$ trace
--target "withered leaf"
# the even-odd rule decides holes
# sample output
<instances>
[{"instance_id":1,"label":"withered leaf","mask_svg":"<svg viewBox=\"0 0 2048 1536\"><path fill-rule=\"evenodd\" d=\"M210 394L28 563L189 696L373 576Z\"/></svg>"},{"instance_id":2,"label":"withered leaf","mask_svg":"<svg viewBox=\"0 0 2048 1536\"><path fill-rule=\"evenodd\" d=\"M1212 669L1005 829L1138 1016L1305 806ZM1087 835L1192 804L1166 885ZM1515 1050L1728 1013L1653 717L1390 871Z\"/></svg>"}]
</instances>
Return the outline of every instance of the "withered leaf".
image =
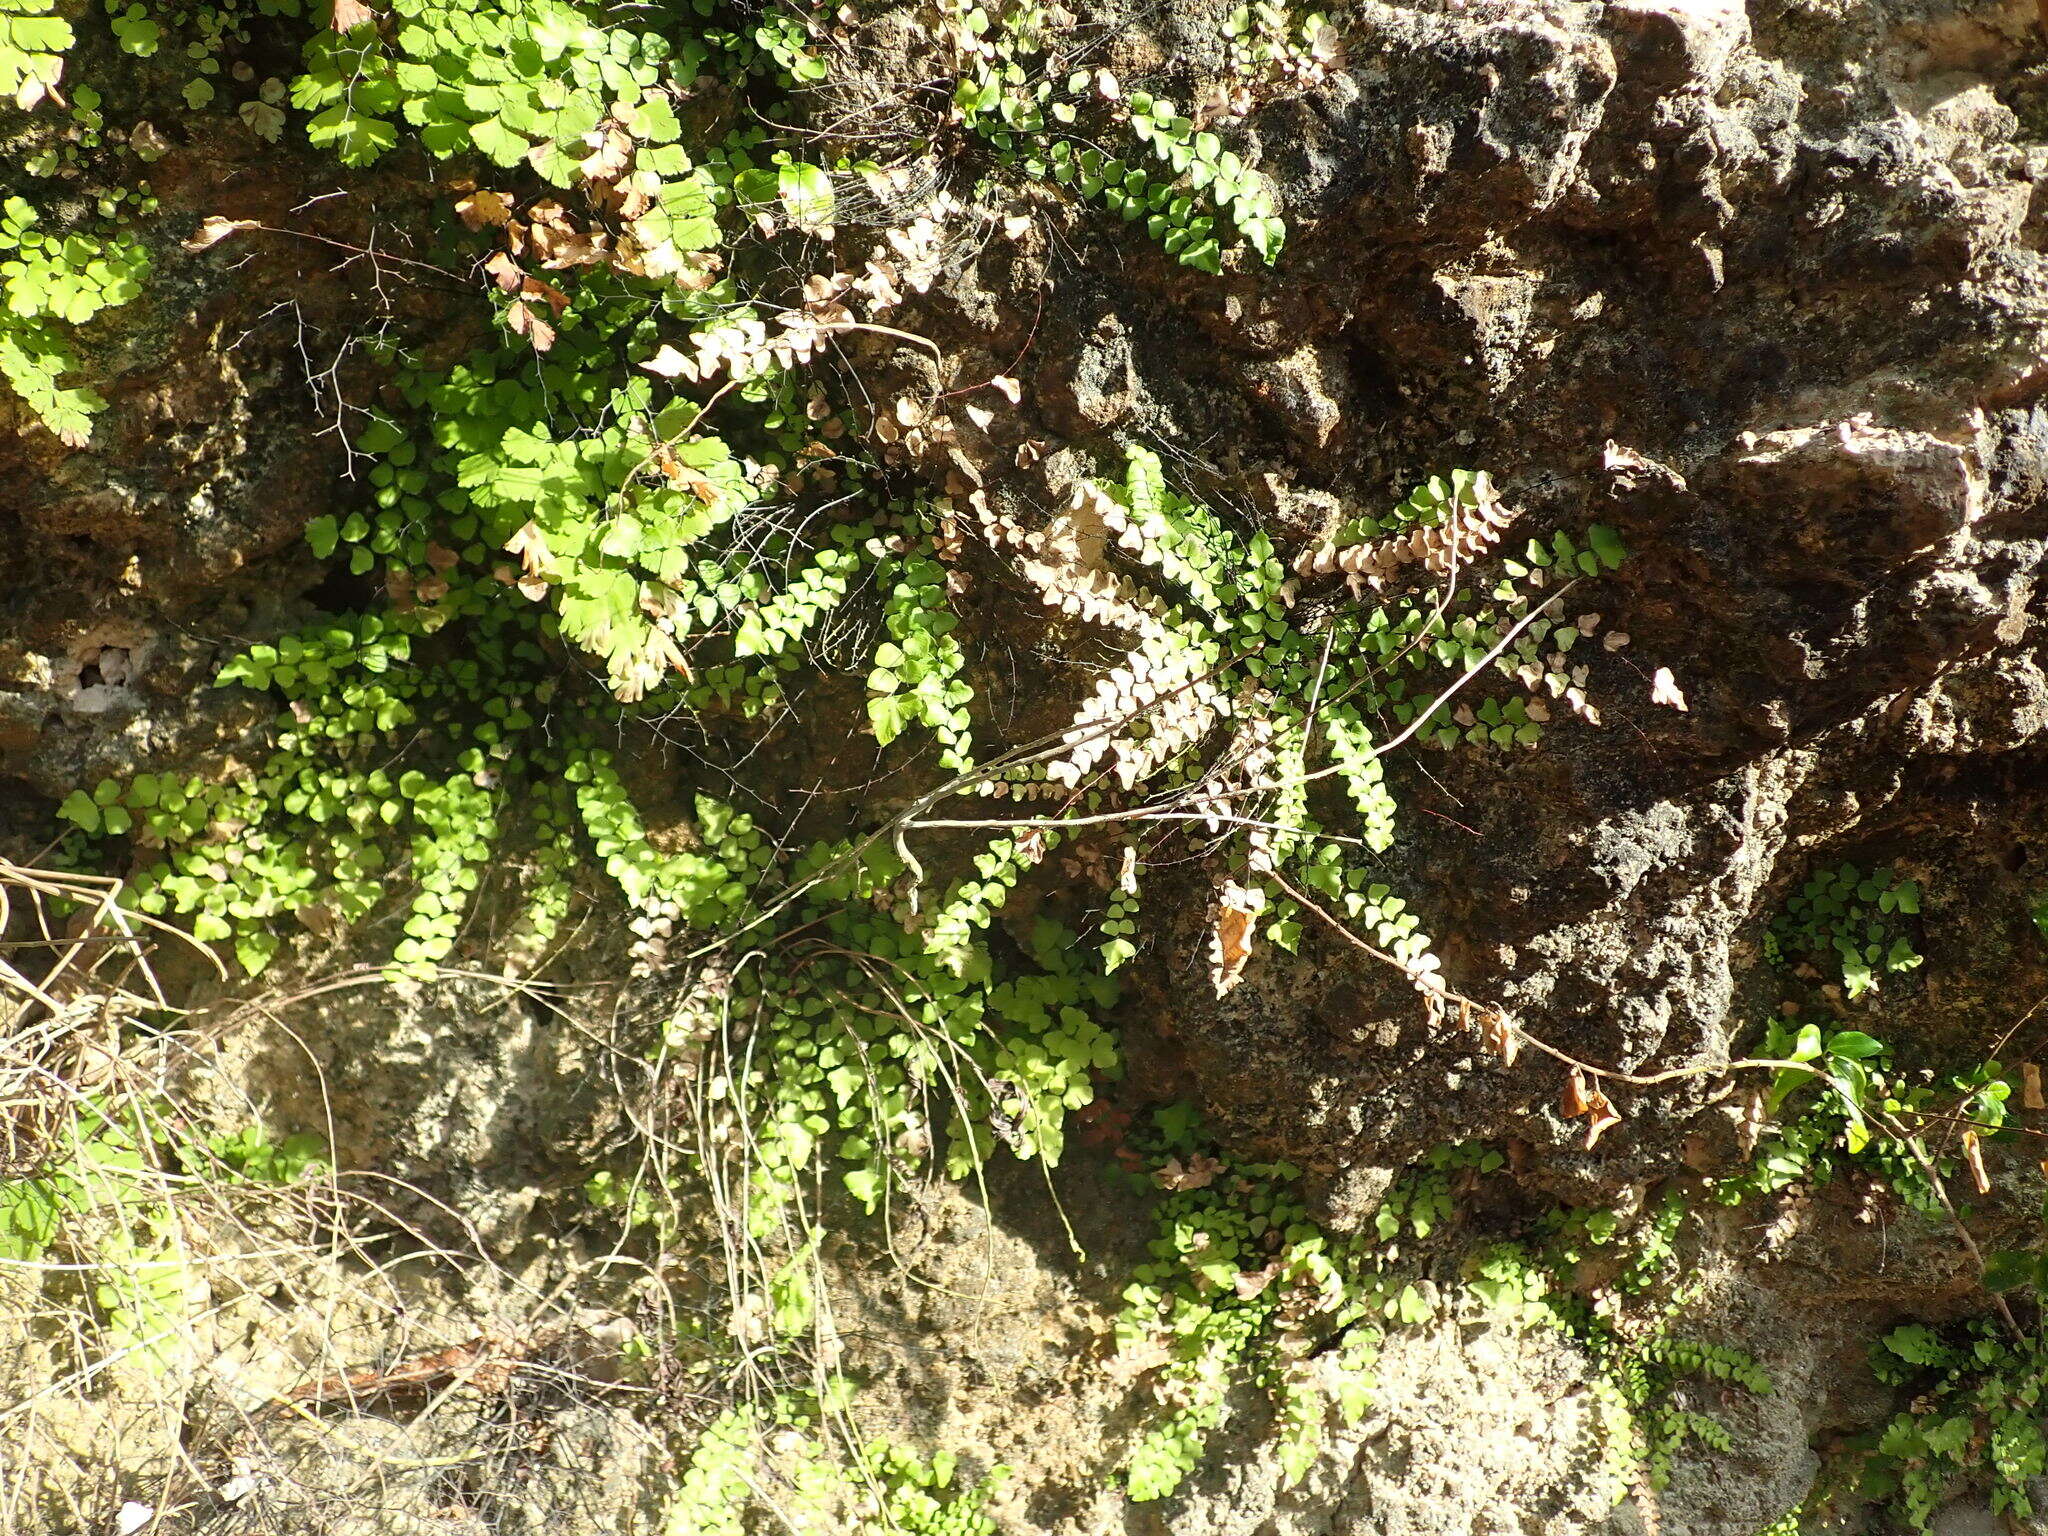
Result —
<instances>
[{"instance_id":1,"label":"withered leaf","mask_svg":"<svg viewBox=\"0 0 2048 1536\"><path fill-rule=\"evenodd\" d=\"M547 303L558 317L565 311L569 303L567 294L553 285L531 276L525 276L519 289L521 301L538 299Z\"/></svg>"},{"instance_id":2,"label":"withered leaf","mask_svg":"<svg viewBox=\"0 0 2048 1536\"><path fill-rule=\"evenodd\" d=\"M207 250L229 236L238 232L262 227L259 221L251 219L231 219L214 214L203 219L197 230L182 243L182 249L191 254Z\"/></svg>"},{"instance_id":3,"label":"withered leaf","mask_svg":"<svg viewBox=\"0 0 2048 1536\"><path fill-rule=\"evenodd\" d=\"M522 299L511 306L507 314L507 322L514 333L525 336L537 352L547 352L552 346L556 336L554 328Z\"/></svg>"},{"instance_id":4,"label":"withered leaf","mask_svg":"<svg viewBox=\"0 0 2048 1536\"><path fill-rule=\"evenodd\" d=\"M1488 1012L1483 1022L1482 1030L1486 1045L1499 1056L1503 1067L1512 1067L1518 1056L1520 1048L1520 1035L1504 1012L1495 1009Z\"/></svg>"},{"instance_id":5,"label":"withered leaf","mask_svg":"<svg viewBox=\"0 0 2048 1536\"><path fill-rule=\"evenodd\" d=\"M1244 898L1247 893L1240 893L1233 887L1227 887L1212 931L1211 954L1211 977L1218 996L1226 995L1239 981L1251 951L1255 910Z\"/></svg>"},{"instance_id":6,"label":"withered leaf","mask_svg":"<svg viewBox=\"0 0 2048 1536\"><path fill-rule=\"evenodd\" d=\"M1606 1131L1621 1122L1622 1116L1605 1094L1596 1088L1591 1091L1588 1110L1589 1116L1585 1145L1587 1150L1592 1150Z\"/></svg>"},{"instance_id":7,"label":"withered leaf","mask_svg":"<svg viewBox=\"0 0 2048 1536\"><path fill-rule=\"evenodd\" d=\"M1981 1149L1979 1132L1975 1129L1968 1129L1963 1133L1962 1142L1964 1159L1970 1171L1977 1193L1983 1195L1991 1193L1992 1184L1985 1166Z\"/></svg>"},{"instance_id":8,"label":"withered leaf","mask_svg":"<svg viewBox=\"0 0 2048 1536\"><path fill-rule=\"evenodd\" d=\"M1586 1084L1582 1073L1576 1068L1571 1070L1562 1099L1562 1112L1566 1118L1576 1118L1589 1112L1590 1104Z\"/></svg>"},{"instance_id":9,"label":"withered leaf","mask_svg":"<svg viewBox=\"0 0 2048 1536\"><path fill-rule=\"evenodd\" d=\"M506 541L504 549L519 558L526 574L530 576L543 576L552 567L553 561L544 533L534 521L529 520Z\"/></svg>"},{"instance_id":10,"label":"withered leaf","mask_svg":"<svg viewBox=\"0 0 2048 1536\"><path fill-rule=\"evenodd\" d=\"M638 366L645 370L665 378L673 378L687 373L694 375L695 366L691 358L671 345L663 343L651 357L642 360Z\"/></svg>"},{"instance_id":11,"label":"withered leaf","mask_svg":"<svg viewBox=\"0 0 2048 1536\"><path fill-rule=\"evenodd\" d=\"M583 140L592 150L578 165L578 170L587 180L602 182L615 180L627 170L633 160L633 140L616 126L606 124L586 135Z\"/></svg>"},{"instance_id":12,"label":"withered leaf","mask_svg":"<svg viewBox=\"0 0 2048 1536\"><path fill-rule=\"evenodd\" d=\"M1278 1275L1280 1266L1276 1260L1255 1271L1242 1271L1237 1274L1233 1283L1238 1298L1248 1300L1260 1295Z\"/></svg>"},{"instance_id":13,"label":"withered leaf","mask_svg":"<svg viewBox=\"0 0 2048 1536\"><path fill-rule=\"evenodd\" d=\"M469 230L476 231L488 226L503 227L509 223L512 208L504 194L488 190L478 190L458 200L453 207Z\"/></svg>"},{"instance_id":14,"label":"withered leaf","mask_svg":"<svg viewBox=\"0 0 2048 1536\"><path fill-rule=\"evenodd\" d=\"M1196 1152L1184 1166L1178 1158L1169 1158L1154 1177L1162 1188L1176 1192L1200 1189L1209 1186L1223 1169L1223 1164L1218 1160Z\"/></svg>"},{"instance_id":15,"label":"withered leaf","mask_svg":"<svg viewBox=\"0 0 2048 1536\"><path fill-rule=\"evenodd\" d=\"M527 276L510 255L501 251L493 254L484 264L484 269L499 289L505 292L517 292Z\"/></svg>"}]
</instances>

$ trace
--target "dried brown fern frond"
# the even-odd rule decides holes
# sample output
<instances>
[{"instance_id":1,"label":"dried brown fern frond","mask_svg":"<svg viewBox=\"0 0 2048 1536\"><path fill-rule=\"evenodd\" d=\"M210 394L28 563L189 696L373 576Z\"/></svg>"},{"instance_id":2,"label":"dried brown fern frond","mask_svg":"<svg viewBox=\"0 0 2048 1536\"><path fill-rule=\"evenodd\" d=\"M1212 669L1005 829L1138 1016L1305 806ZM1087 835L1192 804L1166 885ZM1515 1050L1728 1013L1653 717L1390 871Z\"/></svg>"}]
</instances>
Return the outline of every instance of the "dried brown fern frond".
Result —
<instances>
[{"instance_id":1,"label":"dried brown fern frond","mask_svg":"<svg viewBox=\"0 0 2048 1536\"><path fill-rule=\"evenodd\" d=\"M1221 691L1200 674L1203 658L1190 645L1171 636L1142 643L1101 679L1077 711L1063 737L1072 750L1046 765L1047 778L1072 787L1103 759L1114 758L1117 781L1129 791L1171 757L1200 739L1220 719ZM1147 718L1148 734L1141 741L1129 729L1141 716Z\"/></svg>"},{"instance_id":2,"label":"dried brown fern frond","mask_svg":"<svg viewBox=\"0 0 2048 1536\"><path fill-rule=\"evenodd\" d=\"M1512 522L1517 514L1500 502L1487 476L1481 473L1448 502L1436 523L1411 529L1378 540L1341 547L1327 540L1303 551L1295 560L1295 570L1302 576L1344 573L1356 593L1363 587L1378 589L1403 568L1418 564L1434 575L1445 577L1487 552Z\"/></svg>"},{"instance_id":3,"label":"dried brown fern frond","mask_svg":"<svg viewBox=\"0 0 2048 1536\"><path fill-rule=\"evenodd\" d=\"M1108 519L1123 509L1085 482L1071 497L1066 508L1042 531L1026 531L1003 519L984 520L984 531L993 542L1019 552L1018 571L1037 588L1044 603L1068 616L1125 628L1145 637L1165 635L1166 607L1154 594L1143 591L1109 567L1106 554L1115 528Z\"/></svg>"}]
</instances>

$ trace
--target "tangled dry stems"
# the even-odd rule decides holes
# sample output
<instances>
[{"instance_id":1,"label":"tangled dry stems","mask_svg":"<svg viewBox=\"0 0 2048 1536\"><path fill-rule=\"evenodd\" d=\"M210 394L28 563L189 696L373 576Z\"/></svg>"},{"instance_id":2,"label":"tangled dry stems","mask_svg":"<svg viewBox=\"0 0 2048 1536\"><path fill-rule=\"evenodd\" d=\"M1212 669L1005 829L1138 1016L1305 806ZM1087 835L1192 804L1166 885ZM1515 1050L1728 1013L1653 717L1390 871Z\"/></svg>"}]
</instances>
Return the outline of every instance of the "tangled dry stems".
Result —
<instances>
[{"instance_id":1,"label":"tangled dry stems","mask_svg":"<svg viewBox=\"0 0 2048 1536\"><path fill-rule=\"evenodd\" d=\"M664 1458L668 1440L633 1411L661 1397L672 1410L688 1395L658 1352L635 1382L621 1378L622 1345L676 1334L658 1289L641 1288L641 1319L577 1309L567 1281L544 1292L512 1270L463 1216L413 1184L316 1165L282 1183L246 1176L222 1135L263 1116L214 1064L221 1023L171 1009L155 972L167 946L191 941L120 906L115 879L0 863L0 1536L126 1531L226 1536L260 1532L536 1531L618 1493L589 1469ZM230 1014L244 1025L271 1010L247 1005ZM636 1272L614 1253L596 1267Z\"/></svg>"}]
</instances>

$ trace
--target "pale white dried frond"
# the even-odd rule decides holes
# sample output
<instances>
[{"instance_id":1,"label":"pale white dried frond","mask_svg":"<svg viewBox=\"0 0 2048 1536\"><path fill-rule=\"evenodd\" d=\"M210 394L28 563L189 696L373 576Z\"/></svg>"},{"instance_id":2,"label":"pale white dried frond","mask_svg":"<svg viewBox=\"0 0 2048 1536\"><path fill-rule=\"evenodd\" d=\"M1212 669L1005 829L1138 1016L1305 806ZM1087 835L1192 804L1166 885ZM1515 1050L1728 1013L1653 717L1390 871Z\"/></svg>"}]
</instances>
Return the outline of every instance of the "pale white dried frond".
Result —
<instances>
[{"instance_id":1,"label":"pale white dried frond","mask_svg":"<svg viewBox=\"0 0 2048 1536\"><path fill-rule=\"evenodd\" d=\"M1026 531L1007 518L984 516L980 522L992 544L1019 552L1018 571L1039 590L1043 603L1071 617L1122 627L1148 639L1165 639L1167 612L1164 602L1118 575L1106 562L1111 531L1104 518L1104 509L1121 512L1106 496L1077 492L1062 513L1043 531Z\"/></svg>"},{"instance_id":2,"label":"pale white dried frond","mask_svg":"<svg viewBox=\"0 0 2048 1536\"><path fill-rule=\"evenodd\" d=\"M988 798L1019 800L1062 800L1068 797L1069 792L1065 785L1040 777L1028 779L1010 778L979 781L973 786L976 793Z\"/></svg>"},{"instance_id":3,"label":"pale white dried frond","mask_svg":"<svg viewBox=\"0 0 2048 1536\"><path fill-rule=\"evenodd\" d=\"M1340 548L1327 540L1304 550L1295 560L1294 569L1302 576L1342 573L1351 578L1354 591L1361 585L1377 589L1401 569L1418 564L1437 576L1445 576L1485 554L1513 521L1517 513L1501 504L1487 476L1481 474L1473 478L1468 494L1455 499L1435 526L1419 527L1379 540Z\"/></svg>"},{"instance_id":4,"label":"pale white dried frond","mask_svg":"<svg viewBox=\"0 0 2048 1536\"><path fill-rule=\"evenodd\" d=\"M1198 744L1220 720L1223 694L1207 679L1193 678L1181 693L1160 703L1148 716L1152 733L1141 742L1122 737L1116 742L1117 776L1127 790L1147 780L1174 758Z\"/></svg>"},{"instance_id":5,"label":"pale white dried frond","mask_svg":"<svg viewBox=\"0 0 2048 1536\"><path fill-rule=\"evenodd\" d=\"M1116 547L1193 592L1204 609L1216 613L1228 604L1218 587L1213 573L1190 555L1192 544L1200 542L1200 536L1168 519L1170 505L1156 460L1134 452L1131 459L1129 504L1088 481L1076 487L1071 499L1072 508L1099 522L1115 539ZM1217 558L1243 558L1234 543L1223 537L1220 548L1208 551L1211 567Z\"/></svg>"},{"instance_id":6,"label":"pale white dried frond","mask_svg":"<svg viewBox=\"0 0 2048 1536\"><path fill-rule=\"evenodd\" d=\"M1064 757L1045 765L1048 778L1072 786L1102 761L1115 756L1117 777L1126 789L1132 788L1168 757L1199 739L1218 718L1217 688L1197 677L1204 658L1181 638L1166 632L1147 639L1098 682L1076 713L1064 736L1073 749ZM1135 742L1129 738L1130 722L1147 716L1154 735L1171 738L1165 754L1153 762L1153 741Z\"/></svg>"},{"instance_id":7,"label":"pale white dried frond","mask_svg":"<svg viewBox=\"0 0 2048 1536\"><path fill-rule=\"evenodd\" d=\"M1165 607L1156 596L1142 590L1115 573L1101 568L1087 569L1028 558L1019 564L1020 571L1039 588L1043 603L1071 617L1121 627L1152 639L1167 636Z\"/></svg>"}]
</instances>

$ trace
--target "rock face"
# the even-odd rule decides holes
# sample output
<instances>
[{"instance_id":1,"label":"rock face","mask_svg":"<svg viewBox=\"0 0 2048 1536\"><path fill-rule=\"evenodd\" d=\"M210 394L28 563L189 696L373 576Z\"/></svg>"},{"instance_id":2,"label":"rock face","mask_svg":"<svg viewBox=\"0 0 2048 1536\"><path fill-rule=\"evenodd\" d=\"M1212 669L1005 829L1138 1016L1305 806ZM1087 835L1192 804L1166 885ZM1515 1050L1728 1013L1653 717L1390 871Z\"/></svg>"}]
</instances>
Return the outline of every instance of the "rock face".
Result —
<instances>
[{"instance_id":1,"label":"rock face","mask_svg":"<svg viewBox=\"0 0 2048 1536\"><path fill-rule=\"evenodd\" d=\"M1609 523L1630 547L1601 622L1628 640L1584 658L1604 726L1554 731L1534 755L1419 755L1394 767L1405 828L1389 869L1435 936L1449 976L1572 1057L1644 1076L1738 1056L1784 990L1763 949L1769 922L1816 868L1891 866L1923 886L1922 966L1856 1006L1857 1025L1939 1063L2038 1050L2048 959L2027 914L2048 880L2048 12L2030 0L1356 0L1337 17L1348 57L1319 88L1261 109L1246 153L1274 177L1293 235L1277 269L1200 279L1103 221L964 265L907 306L901 325L1024 379L1021 410L927 467L969 469L1005 505L1035 504L1090 451L1141 441L1290 547L1452 465L1486 467L1530 528ZM851 1318L903 1347L946 1355L945 1393L899 1378L904 1420L1010 1460L1023 1490L1001 1509L1010 1530L1250 1536L1555 1536L1590 1529L1746 1536L1799 1501L1814 1467L1809 1441L1880 1413L1859 1350L1898 1315L1967 1306L1971 1281L1824 1198L1770 1254L1731 1225L1719 1233L1711 1317L1778 1374L1780 1394L1748 1408L1734 1474L1694 1471L1614 1514L1589 1494L1584 1370L1562 1343L1469 1318L1399 1344L1382 1368L1381 1409L1287 1492L1248 1411L1179 1503L1136 1512L1089 1491L1090 1449L1115 1415L1076 1359L1099 1343L1111 1269L1074 1281L1035 1195L1005 1185L994 1225L1029 1339L990 1354L980 1313L909 1315L855 1268L841 1276ZM317 573L296 538L346 470L275 307L285 292L330 323L363 295L270 254L242 275L166 250L143 336L106 335L110 406L95 451L64 456L32 429L0 447L0 852L31 853L68 787L132 767L231 760L266 711L202 685L228 647L310 610ZM1395 1169L1444 1140L1510 1141L1530 1200L1631 1200L1660 1172L1732 1161L1735 1119L1713 1072L1616 1093L1623 1119L1592 1154L1559 1110L1556 1064L1527 1054L1514 1069L1426 1024L1405 981L1311 927L1299 959L1266 947L1223 1002L1206 987L1205 905L1192 897L1157 921L1127 1020L1133 1095L1196 1097L1230 1144L1302 1164L1333 1227L1367 1221ZM462 995L298 1007L312 1056L353 1090L339 1130L351 1158L427 1182L509 1244L537 1203L580 1061L523 1008L501 1030ZM1116 27L1108 58L1199 84L1216 17L1190 6ZM217 145L183 144L160 179L174 214L207 214L227 168ZM273 1103L304 1087L254 1053L247 1077ZM556 1530L608 1529L641 1496L629 1490ZM427 1494L408 1493L401 1529L438 1530ZM1021 1405L957 1406L992 1381ZM880 48L904 26L888 15L861 23ZM935 1231L982 1219L948 1205ZM1666 669L1683 704L1653 696Z\"/></svg>"},{"instance_id":2,"label":"rock face","mask_svg":"<svg viewBox=\"0 0 2048 1536\"><path fill-rule=\"evenodd\" d=\"M1634 551L1606 621L1630 641L1588 661L1606 725L1520 759L1424 759L1404 776L1403 875L1464 988L1510 1005L1535 1033L1601 1065L1670 1067L1719 1061L1776 997L1757 947L1770 917L1818 864L1899 862L1929 889L1927 981L1883 1005L1893 1031L1968 1050L2010 1022L2007 1002L2048 980L2026 940L2040 762L2044 381L2048 286L2035 189L2048 169L2041 20L2033 6L1671 4L1360 6L1346 14L1349 71L1318 94L1269 108L1255 126L1298 232L1279 270L1204 293L1108 280L1076 353L1039 357L1039 378L1117 379L1113 429L1174 443L1254 502L1276 533L1365 505L1450 464L1486 465L1534 528L1606 520ZM1421 1028L1398 977L1358 972L1325 940L1301 967L1267 955L1225 1006L1186 1008L1198 948L1174 945L1177 1055L1241 1137L1326 1168L1397 1162L1455 1130L1556 1137L1525 1085L1446 1054ZM1626 1177L1630 1151L1665 1152L1693 1098L1678 1084L1616 1134L1602 1177ZM1656 669L1670 668L1687 707L1652 702Z\"/></svg>"}]
</instances>

